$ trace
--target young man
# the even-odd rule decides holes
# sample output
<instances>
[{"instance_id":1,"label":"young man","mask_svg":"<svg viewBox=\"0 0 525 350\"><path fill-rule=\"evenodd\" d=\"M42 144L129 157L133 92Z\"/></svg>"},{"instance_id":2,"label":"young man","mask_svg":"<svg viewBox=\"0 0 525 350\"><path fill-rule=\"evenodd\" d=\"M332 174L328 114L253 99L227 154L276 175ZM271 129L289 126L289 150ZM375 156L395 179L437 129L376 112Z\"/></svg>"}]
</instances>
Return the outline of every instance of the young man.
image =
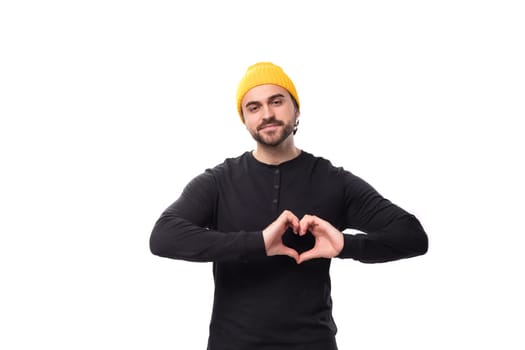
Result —
<instances>
[{"instance_id":1,"label":"young man","mask_svg":"<svg viewBox=\"0 0 525 350\"><path fill-rule=\"evenodd\" d=\"M387 200L366 182L342 168L333 166L329 161L301 150L294 145L294 137L298 123L300 102L294 84L281 68L268 61L251 65L237 87L237 106L241 119L256 142L255 149L207 170L189 183L181 195L158 219L150 238L150 247L153 254L169 258L213 263L215 290L208 345L209 350L263 349L272 350L286 349L337 350L335 336L337 328L332 317L331 286L329 271L331 258L350 258L367 263L385 262L426 254L428 243L427 236L416 217ZM358 234L341 233L348 228L359 230Z\"/></svg>"}]
</instances>

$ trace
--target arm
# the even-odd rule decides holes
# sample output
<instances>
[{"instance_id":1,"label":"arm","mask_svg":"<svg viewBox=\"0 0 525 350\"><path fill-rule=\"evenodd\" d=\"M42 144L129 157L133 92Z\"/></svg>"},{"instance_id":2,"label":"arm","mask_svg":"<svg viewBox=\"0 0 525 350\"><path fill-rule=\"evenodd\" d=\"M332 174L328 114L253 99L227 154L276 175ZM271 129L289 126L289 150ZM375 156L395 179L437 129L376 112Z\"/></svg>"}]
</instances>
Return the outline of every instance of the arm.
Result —
<instances>
[{"instance_id":1,"label":"arm","mask_svg":"<svg viewBox=\"0 0 525 350\"><path fill-rule=\"evenodd\" d=\"M425 254L428 249L428 238L423 228L417 218L383 197L370 185L358 177L348 173L346 188L347 227L356 229L364 233L354 234L344 234L344 246L338 257L343 258L352 258L365 263L377 263L403 259Z\"/></svg>"},{"instance_id":2,"label":"arm","mask_svg":"<svg viewBox=\"0 0 525 350\"><path fill-rule=\"evenodd\" d=\"M265 256L264 243L261 232L220 232L212 229L216 212L215 207L218 200L218 193L213 175L209 172L205 172L194 179L188 184L179 198L165 210L157 221L150 236L150 249L153 254L163 257L200 262L235 260L246 260L250 257Z\"/></svg>"}]
</instances>

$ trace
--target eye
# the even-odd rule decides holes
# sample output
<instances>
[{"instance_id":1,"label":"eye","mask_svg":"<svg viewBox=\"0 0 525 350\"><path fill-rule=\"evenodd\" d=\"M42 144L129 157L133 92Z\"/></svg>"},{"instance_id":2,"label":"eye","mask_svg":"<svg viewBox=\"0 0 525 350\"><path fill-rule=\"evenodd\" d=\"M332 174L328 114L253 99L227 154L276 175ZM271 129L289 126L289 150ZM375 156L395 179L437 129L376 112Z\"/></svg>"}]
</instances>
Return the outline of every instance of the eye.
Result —
<instances>
[{"instance_id":1,"label":"eye","mask_svg":"<svg viewBox=\"0 0 525 350\"><path fill-rule=\"evenodd\" d=\"M256 112L259 108L259 106L254 104L250 104L252 105L249 105L247 109L248 109L248 111L252 113Z\"/></svg>"},{"instance_id":2,"label":"eye","mask_svg":"<svg viewBox=\"0 0 525 350\"><path fill-rule=\"evenodd\" d=\"M275 99L271 101L271 104L277 106L282 104L282 99Z\"/></svg>"}]
</instances>

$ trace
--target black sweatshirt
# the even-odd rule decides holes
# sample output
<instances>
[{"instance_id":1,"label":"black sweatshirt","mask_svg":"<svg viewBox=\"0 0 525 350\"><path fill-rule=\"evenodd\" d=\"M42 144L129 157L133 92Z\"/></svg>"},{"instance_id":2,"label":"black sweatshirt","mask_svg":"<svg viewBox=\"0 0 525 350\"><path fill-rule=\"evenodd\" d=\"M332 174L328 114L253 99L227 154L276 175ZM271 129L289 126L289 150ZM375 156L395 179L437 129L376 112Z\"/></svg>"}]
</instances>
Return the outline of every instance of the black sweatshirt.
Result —
<instances>
[{"instance_id":1,"label":"black sweatshirt","mask_svg":"<svg viewBox=\"0 0 525 350\"><path fill-rule=\"evenodd\" d=\"M151 253L164 257L201 262L213 262L215 289L208 350L235 349L295 349L328 350L337 348L335 344L336 325L332 317L331 284L329 275L330 259L313 259L298 265L292 258L285 256L266 257L262 231L280 215L283 210L290 210L300 219L306 214L315 215L329 222L339 230L354 229L364 233L354 234L344 233L344 246L338 257L350 258L367 263L385 262L425 254L428 244L427 236L419 222L414 216L384 198L365 181L340 167L335 167L327 160L303 151L298 157L279 165L268 165L257 161L249 151L236 158L232 158L194 178L186 187L180 197L160 217L154 227L150 240ZM299 253L313 247L314 241L310 232L302 238L287 231L283 237L284 243L296 249Z\"/></svg>"}]
</instances>

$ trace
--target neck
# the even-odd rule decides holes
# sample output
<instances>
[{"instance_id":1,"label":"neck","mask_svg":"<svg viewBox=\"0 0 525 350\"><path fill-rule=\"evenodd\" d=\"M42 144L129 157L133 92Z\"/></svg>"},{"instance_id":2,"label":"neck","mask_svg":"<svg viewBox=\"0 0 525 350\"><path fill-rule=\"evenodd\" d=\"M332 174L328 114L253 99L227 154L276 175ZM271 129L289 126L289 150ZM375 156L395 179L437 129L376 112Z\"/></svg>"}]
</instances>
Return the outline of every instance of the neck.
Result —
<instances>
[{"instance_id":1,"label":"neck","mask_svg":"<svg viewBox=\"0 0 525 350\"><path fill-rule=\"evenodd\" d=\"M295 158L302 152L295 146L293 142L293 138L289 138L289 139L277 146L269 146L258 143L256 149L252 153L255 158L259 161L266 164L273 165L278 165L285 162Z\"/></svg>"}]
</instances>

